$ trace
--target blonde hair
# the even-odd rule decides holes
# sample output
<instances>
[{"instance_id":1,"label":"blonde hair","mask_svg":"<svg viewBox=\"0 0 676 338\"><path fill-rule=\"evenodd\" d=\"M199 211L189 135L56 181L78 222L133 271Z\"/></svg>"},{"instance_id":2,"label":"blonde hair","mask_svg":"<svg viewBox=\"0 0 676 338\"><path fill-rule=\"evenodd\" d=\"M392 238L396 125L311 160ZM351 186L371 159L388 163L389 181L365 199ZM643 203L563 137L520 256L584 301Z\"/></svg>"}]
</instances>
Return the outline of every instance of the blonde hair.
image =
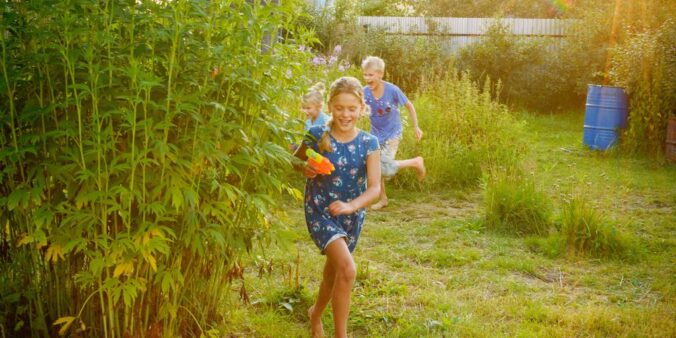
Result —
<instances>
[{"instance_id":1,"label":"blonde hair","mask_svg":"<svg viewBox=\"0 0 676 338\"><path fill-rule=\"evenodd\" d=\"M332 101L337 95L345 93L355 95L365 109L365 114L369 113L368 107L365 102L364 90L359 80L353 77L345 76L347 77L342 77L334 81L330 86L328 98L328 104L330 105ZM322 151L333 152L329 137L329 132L332 128L334 123L333 117L331 117L327 123L329 130L324 132L321 137L319 144L319 150Z\"/></svg>"},{"instance_id":2,"label":"blonde hair","mask_svg":"<svg viewBox=\"0 0 676 338\"><path fill-rule=\"evenodd\" d=\"M325 86L323 82L318 82L308 89L308 91L302 96L301 101L304 104L315 104L320 105L324 103Z\"/></svg>"},{"instance_id":3,"label":"blonde hair","mask_svg":"<svg viewBox=\"0 0 676 338\"><path fill-rule=\"evenodd\" d=\"M361 65L362 69L364 70L368 70L368 69L377 71L384 72L385 68L385 62L380 57L374 56L367 56L363 61Z\"/></svg>"}]
</instances>

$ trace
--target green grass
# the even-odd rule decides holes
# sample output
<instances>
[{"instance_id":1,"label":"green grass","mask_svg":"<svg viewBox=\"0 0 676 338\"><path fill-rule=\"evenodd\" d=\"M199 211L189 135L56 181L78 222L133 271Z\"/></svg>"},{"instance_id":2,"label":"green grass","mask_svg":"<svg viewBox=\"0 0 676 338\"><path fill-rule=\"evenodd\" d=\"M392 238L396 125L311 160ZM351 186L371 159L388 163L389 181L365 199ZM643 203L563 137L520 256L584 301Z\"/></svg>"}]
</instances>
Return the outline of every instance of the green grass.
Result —
<instances>
[{"instance_id":1,"label":"green grass","mask_svg":"<svg viewBox=\"0 0 676 338\"><path fill-rule=\"evenodd\" d=\"M606 154L588 151L581 146L582 116L523 116L531 149L525 169L554 206L554 223L562 224L561 211L571 196L584 196L587 206L602 213L604 219L626 235L635 239L644 251L638 260L632 260L560 255L555 249L566 246L561 237L517 237L486 230L482 221L484 197L480 189L424 192L430 189L390 190L390 206L382 211L369 212L355 257L359 272L353 294L349 330L353 337L552 337L606 336L619 337L676 337L675 310L676 284L674 264L676 237L676 168L660 166L647 159L628 158L616 153ZM237 299L242 282L232 284L232 298L225 308L227 324L219 329L235 337L309 337L309 325L304 313L316 294L324 260L306 234L301 202L287 202L287 216L280 216L288 227L286 235L288 245L254 253L244 281L253 305L246 305ZM295 285L288 276L288 268L295 269L298 252L300 256L300 285L304 288L292 311L279 306L286 295L293 294ZM272 272L259 278L255 264L262 260L272 263ZM330 311L323 318L327 336L333 335Z\"/></svg>"},{"instance_id":2,"label":"green grass","mask_svg":"<svg viewBox=\"0 0 676 338\"><path fill-rule=\"evenodd\" d=\"M501 232L518 235L538 234L545 235L551 230L551 204L547 196L538 189L529 176L500 172L487 179L485 186L484 208L485 212L484 220L487 228Z\"/></svg>"},{"instance_id":3,"label":"green grass","mask_svg":"<svg viewBox=\"0 0 676 338\"><path fill-rule=\"evenodd\" d=\"M587 201L583 200L573 199L565 204L562 211L562 225L561 230L566 242L566 249L568 254L573 256L584 255L590 255L596 257L629 257L635 249L632 240L605 219L595 210L589 206Z\"/></svg>"}]
</instances>

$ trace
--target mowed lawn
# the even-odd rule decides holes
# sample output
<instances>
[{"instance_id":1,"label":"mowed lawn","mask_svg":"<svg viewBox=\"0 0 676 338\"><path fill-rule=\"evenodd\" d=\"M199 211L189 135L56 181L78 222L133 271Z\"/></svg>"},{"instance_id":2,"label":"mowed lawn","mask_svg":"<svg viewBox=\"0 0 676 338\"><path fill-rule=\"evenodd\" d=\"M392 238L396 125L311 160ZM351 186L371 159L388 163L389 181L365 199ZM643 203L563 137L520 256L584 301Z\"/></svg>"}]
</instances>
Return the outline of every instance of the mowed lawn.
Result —
<instances>
[{"instance_id":1,"label":"mowed lawn","mask_svg":"<svg viewBox=\"0 0 676 338\"><path fill-rule=\"evenodd\" d=\"M582 196L610 223L636 241L639 250L628 260L569 257L544 252L532 244L536 239L492 233L481 226L483 189L479 186L466 190L435 191L432 187L404 190L390 189L390 207L380 211L369 211L355 256L358 268L349 325L353 337L590 337L676 337L676 254L676 165L665 166L648 159L639 159L588 151L581 145L583 112L574 114L549 116L522 114L519 118L525 121L531 149L526 166L555 207L555 224L563 202L572 196ZM277 233L278 240L268 249L257 249L247 260L246 280L232 282L232 298L225 306L226 327L221 328L232 337L309 337L309 327L306 312L317 292L324 260L308 236L302 211L302 201L287 201L285 214L279 216L287 228ZM327 336L333 335L330 308L323 317ZM241 299L243 285L250 302L246 305Z\"/></svg>"}]
</instances>

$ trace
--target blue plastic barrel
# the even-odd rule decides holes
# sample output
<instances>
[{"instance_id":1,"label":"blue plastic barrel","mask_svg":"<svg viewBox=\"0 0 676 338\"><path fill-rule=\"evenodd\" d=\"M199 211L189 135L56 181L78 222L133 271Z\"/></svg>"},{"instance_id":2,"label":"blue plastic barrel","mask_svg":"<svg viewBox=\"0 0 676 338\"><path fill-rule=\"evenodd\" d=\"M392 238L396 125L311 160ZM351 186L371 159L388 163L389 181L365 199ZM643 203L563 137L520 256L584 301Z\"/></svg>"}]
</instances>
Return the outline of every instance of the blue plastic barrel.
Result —
<instances>
[{"instance_id":1,"label":"blue plastic barrel","mask_svg":"<svg viewBox=\"0 0 676 338\"><path fill-rule=\"evenodd\" d=\"M618 143L618 128L626 128L628 112L628 101L627 96L623 89L619 87L615 87L594 85L589 85L586 104L584 126L583 143L592 149L601 150L606 150L614 145Z\"/></svg>"}]
</instances>

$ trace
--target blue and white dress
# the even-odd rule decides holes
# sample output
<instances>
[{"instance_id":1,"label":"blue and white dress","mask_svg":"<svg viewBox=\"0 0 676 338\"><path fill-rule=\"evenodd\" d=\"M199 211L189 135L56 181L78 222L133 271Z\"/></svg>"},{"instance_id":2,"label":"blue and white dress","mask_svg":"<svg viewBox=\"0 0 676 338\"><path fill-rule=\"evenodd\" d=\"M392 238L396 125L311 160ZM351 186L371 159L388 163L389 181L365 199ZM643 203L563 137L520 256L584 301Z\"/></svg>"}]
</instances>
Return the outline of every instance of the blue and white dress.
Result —
<instances>
[{"instance_id":1,"label":"blue and white dress","mask_svg":"<svg viewBox=\"0 0 676 338\"><path fill-rule=\"evenodd\" d=\"M332 202L339 200L347 203L361 195L367 188L367 175L366 158L373 152L379 150L379 145L376 137L364 131L360 130L358 134L353 140L343 143L338 141L329 134L333 152L319 152L318 144L323 133L328 130L328 126L316 126L309 129L303 142L307 147L316 151L331 161L335 167L335 171L328 175L318 175L306 182L304 203L306 222L310 234L313 240L323 255L327 246L336 239L345 238L351 253L356 246L365 216L365 209L361 208L353 214L347 215L332 216L327 209Z\"/></svg>"}]
</instances>

